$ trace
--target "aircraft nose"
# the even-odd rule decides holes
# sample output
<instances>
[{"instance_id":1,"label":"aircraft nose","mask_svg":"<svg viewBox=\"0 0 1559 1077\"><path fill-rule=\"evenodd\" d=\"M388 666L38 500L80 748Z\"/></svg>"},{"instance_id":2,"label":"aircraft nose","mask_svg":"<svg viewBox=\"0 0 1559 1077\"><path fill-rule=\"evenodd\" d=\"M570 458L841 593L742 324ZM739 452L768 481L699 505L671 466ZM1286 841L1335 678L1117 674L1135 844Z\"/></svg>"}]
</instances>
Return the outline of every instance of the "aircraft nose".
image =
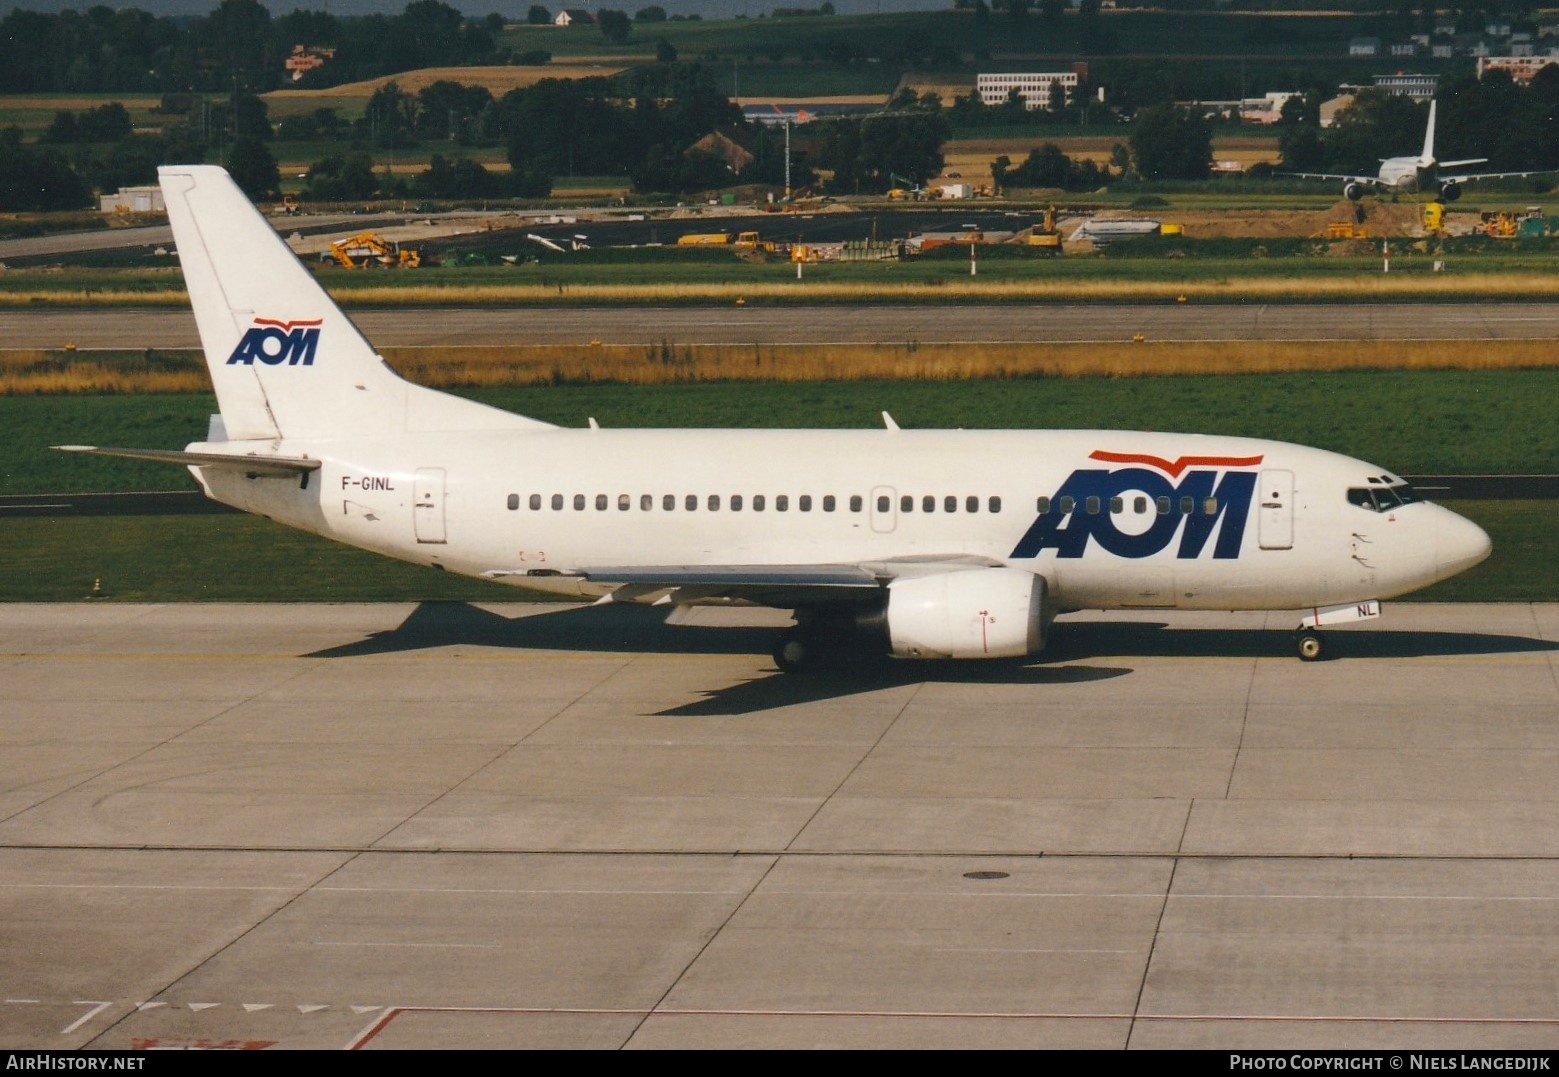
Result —
<instances>
[{"instance_id":1,"label":"aircraft nose","mask_svg":"<svg viewBox=\"0 0 1559 1077\"><path fill-rule=\"evenodd\" d=\"M1437 530L1437 558L1439 566L1439 578L1444 579L1460 573L1484 561L1492 551L1492 543L1486 532L1476 524L1448 510L1443 510Z\"/></svg>"}]
</instances>

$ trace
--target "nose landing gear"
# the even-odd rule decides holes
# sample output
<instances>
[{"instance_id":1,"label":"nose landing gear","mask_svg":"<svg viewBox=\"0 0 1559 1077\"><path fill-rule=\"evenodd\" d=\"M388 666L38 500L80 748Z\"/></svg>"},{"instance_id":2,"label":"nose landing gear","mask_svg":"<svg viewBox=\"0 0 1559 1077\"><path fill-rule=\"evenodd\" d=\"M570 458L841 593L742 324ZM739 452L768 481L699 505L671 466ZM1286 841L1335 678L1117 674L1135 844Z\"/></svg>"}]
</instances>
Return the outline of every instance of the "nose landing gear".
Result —
<instances>
[{"instance_id":1,"label":"nose landing gear","mask_svg":"<svg viewBox=\"0 0 1559 1077\"><path fill-rule=\"evenodd\" d=\"M1312 629L1302 628L1296 631L1295 642L1297 655L1301 661L1312 662L1321 659L1325 653L1325 646L1323 637L1321 633Z\"/></svg>"}]
</instances>

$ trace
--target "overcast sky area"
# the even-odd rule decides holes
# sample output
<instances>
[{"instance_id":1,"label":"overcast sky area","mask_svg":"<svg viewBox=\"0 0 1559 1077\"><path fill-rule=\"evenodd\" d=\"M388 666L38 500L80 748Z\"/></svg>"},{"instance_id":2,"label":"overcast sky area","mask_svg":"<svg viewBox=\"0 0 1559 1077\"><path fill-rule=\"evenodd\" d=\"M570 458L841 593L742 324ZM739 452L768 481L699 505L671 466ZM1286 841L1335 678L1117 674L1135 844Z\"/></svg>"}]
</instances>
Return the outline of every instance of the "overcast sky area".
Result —
<instances>
[{"instance_id":1,"label":"overcast sky area","mask_svg":"<svg viewBox=\"0 0 1559 1077\"><path fill-rule=\"evenodd\" d=\"M470 16L482 16L495 12L514 22L523 22L531 2L538 2L554 13L563 7L606 8L633 12L656 3L671 14L696 14L709 19L765 15L777 7L815 7L823 0L627 0L623 2L590 0L443 0ZM261 0L274 17L298 9L327 11L340 17L404 11L407 0L285 0L267 3ZM952 0L832 0L838 14L854 14L951 8ZM133 3L105 3L111 8L134 7L159 15L202 15L214 10L221 0L139 0ZM93 0L0 0L0 13L20 9L53 13L65 9L83 11L94 5Z\"/></svg>"}]
</instances>

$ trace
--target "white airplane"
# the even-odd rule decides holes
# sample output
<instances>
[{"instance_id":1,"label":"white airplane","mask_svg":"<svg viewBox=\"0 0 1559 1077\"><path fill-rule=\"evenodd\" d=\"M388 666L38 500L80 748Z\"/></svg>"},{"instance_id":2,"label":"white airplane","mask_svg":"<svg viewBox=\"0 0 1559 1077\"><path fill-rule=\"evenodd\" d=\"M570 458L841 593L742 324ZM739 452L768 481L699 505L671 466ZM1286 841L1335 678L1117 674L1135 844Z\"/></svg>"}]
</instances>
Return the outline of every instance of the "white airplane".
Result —
<instances>
[{"instance_id":1,"label":"white airplane","mask_svg":"<svg viewBox=\"0 0 1559 1077\"><path fill-rule=\"evenodd\" d=\"M1321 657L1321 625L1379 616L1379 601L1454 576L1490 555L1490 538L1469 520L1417 497L1408 484L1380 467L1319 449L1248 438L1117 431L903 431L885 414L884 430L649 430L567 429L408 383L391 370L220 167L201 165L161 168L161 185L219 407L206 439L179 452L66 445L72 450L184 464L212 499L345 543L438 569L564 595L674 606L737 603L793 609L798 624L781 635L774 659L787 672L870 643L898 657L999 658L1037 654L1057 612L1095 609L1300 610L1297 649L1302 660Z\"/></svg>"},{"instance_id":2,"label":"white airplane","mask_svg":"<svg viewBox=\"0 0 1559 1077\"><path fill-rule=\"evenodd\" d=\"M1344 181L1343 194L1350 201L1359 201L1370 189L1379 189L1394 196L1423 192L1435 194L1444 202L1453 202L1460 197L1462 184L1481 180L1528 177L1541 173L1534 171L1465 174L1446 176L1440 174L1440 170L1486 163L1487 159L1470 159L1440 162L1435 159L1434 152L1436 102L1431 100L1425 138L1421 154L1417 156L1404 156L1382 159L1378 174L1374 176L1301 172L1283 174L1301 178L1339 180Z\"/></svg>"}]
</instances>

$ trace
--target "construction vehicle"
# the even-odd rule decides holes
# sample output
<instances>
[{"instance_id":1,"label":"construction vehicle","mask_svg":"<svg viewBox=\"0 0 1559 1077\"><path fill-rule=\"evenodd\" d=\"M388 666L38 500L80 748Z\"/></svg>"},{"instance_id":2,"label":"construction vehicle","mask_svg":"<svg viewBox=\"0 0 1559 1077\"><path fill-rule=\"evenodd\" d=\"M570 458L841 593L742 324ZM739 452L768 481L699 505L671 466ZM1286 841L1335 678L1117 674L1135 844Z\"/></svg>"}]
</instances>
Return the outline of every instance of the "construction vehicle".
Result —
<instances>
[{"instance_id":1,"label":"construction vehicle","mask_svg":"<svg viewBox=\"0 0 1559 1077\"><path fill-rule=\"evenodd\" d=\"M355 236L335 241L330 246L337 261L345 268L395 267L404 268L416 268L421 266L421 253L419 249L405 247L393 241L387 240L376 233L364 232Z\"/></svg>"},{"instance_id":2,"label":"construction vehicle","mask_svg":"<svg viewBox=\"0 0 1559 1077\"><path fill-rule=\"evenodd\" d=\"M284 215L291 216L298 215L300 211L300 207L297 199L292 195L288 194L283 196L282 204L277 207L277 211Z\"/></svg>"},{"instance_id":3,"label":"construction vehicle","mask_svg":"<svg viewBox=\"0 0 1559 1077\"><path fill-rule=\"evenodd\" d=\"M1437 201L1431 201L1423 205L1423 222L1426 233L1433 235L1445 235L1445 205Z\"/></svg>"},{"instance_id":4,"label":"construction vehicle","mask_svg":"<svg viewBox=\"0 0 1559 1077\"><path fill-rule=\"evenodd\" d=\"M769 253L783 253L786 249L786 245L770 240L761 240L759 231L744 231L739 233L732 245L740 251L749 251Z\"/></svg>"},{"instance_id":5,"label":"construction vehicle","mask_svg":"<svg viewBox=\"0 0 1559 1077\"><path fill-rule=\"evenodd\" d=\"M926 189L912 180L894 173L890 172L890 181L896 185L888 191L887 196L890 200L913 200L918 201L926 197Z\"/></svg>"},{"instance_id":6,"label":"construction vehicle","mask_svg":"<svg viewBox=\"0 0 1559 1077\"><path fill-rule=\"evenodd\" d=\"M727 245L731 243L730 233L724 232L717 233L697 233L685 234L678 238L677 246L712 246Z\"/></svg>"},{"instance_id":7,"label":"construction vehicle","mask_svg":"<svg viewBox=\"0 0 1559 1077\"><path fill-rule=\"evenodd\" d=\"M1041 223L1031 230L1028 240L1028 244L1045 252L1058 254L1062 253L1062 236L1056 224L1056 212L1053 204L1047 208Z\"/></svg>"},{"instance_id":8,"label":"construction vehicle","mask_svg":"<svg viewBox=\"0 0 1559 1077\"><path fill-rule=\"evenodd\" d=\"M1481 214L1481 228L1485 235L1497 239L1537 238L1547 234L1547 223L1541 207L1529 205L1524 212L1506 211L1485 212Z\"/></svg>"}]
</instances>

